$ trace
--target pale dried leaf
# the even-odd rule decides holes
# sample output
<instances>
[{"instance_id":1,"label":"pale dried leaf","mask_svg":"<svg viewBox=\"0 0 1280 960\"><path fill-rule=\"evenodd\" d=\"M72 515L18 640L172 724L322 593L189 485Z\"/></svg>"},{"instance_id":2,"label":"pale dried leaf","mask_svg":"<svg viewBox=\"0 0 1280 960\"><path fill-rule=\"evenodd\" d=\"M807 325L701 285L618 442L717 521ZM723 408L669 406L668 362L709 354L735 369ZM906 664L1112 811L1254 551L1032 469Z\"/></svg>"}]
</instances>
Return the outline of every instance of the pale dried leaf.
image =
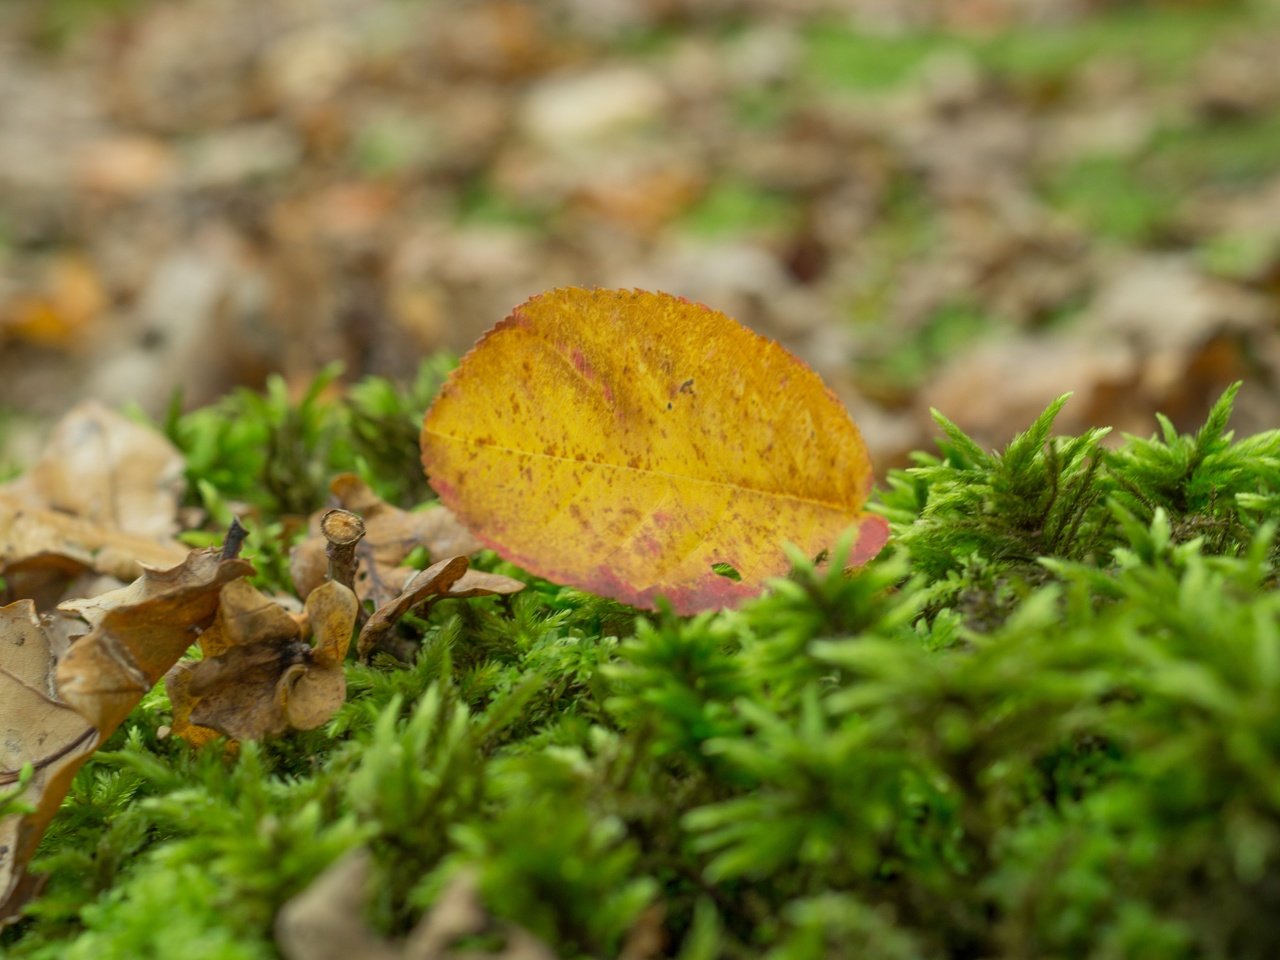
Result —
<instances>
[{"instance_id":1,"label":"pale dried leaf","mask_svg":"<svg viewBox=\"0 0 1280 960\"><path fill-rule=\"evenodd\" d=\"M2 488L3 492L28 506L46 508L81 518L97 526L151 540L166 540L176 532L176 512L183 485L184 461L175 447L158 432L141 425L91 400L72 409L56 426L39 459L25 475Z\"/></svg>"},{"instance_id":2,"label":"pale dried leaf","mask_svg":"<svg viewBox=\"0 0 1280 960\"><path fill-rule=\"evenodd\" d=\"M365 848L353 850L335 862L306 889L283 906L275 922L275 939L285 960L479 960L556 960L556 956L546 945L524 929L494 919L481 903L474 877L465 870L455 875L406 941L397 943L384 939L369 929L363 918L370 883L371 857ZM499 950L454 950L454 944L463 937L498 931L506 941Z\"/></svg>"},{"instance_id":3,"label":"pale dried leaf","mask_svg":"<svg viewBox=\"0 0 1280 960\"><path fill-rule=\"evenodd\" d=\"M483 906L475 876L469 870L462 870L453 876L432 907L424 916L410 936L403 951L402 960L556 960L555 954L540 940L524 929L515 925L496 921ZM499 950L454 950L453 945L462 938L487 932L496 929L501 932L506 942Z\"/></svg>"},{"instance_id":4,"label":"pale dried leaf","mask_svg":"<svg viewBox=\"0 0 1280 960\"><path fill-rule=\"evenodd\" d=\"M218 550L192 552L185 563L166 571L147 571L139 582L86 602L90 627L73 625L73 611L60 611L42 623L31 600L0 608L0 788L17 781L22 766L30 762L36 774L22 793L35 812L9 816L0 821L0 924L11 918L36 886L24 877L26 864L82 762L120 723L159 677L177 660L214 613L223 584L254 570L245 560L223 560ZM73 635L88 632L68 644Z\"/></svg>"},{"instance_id":5,"label":"pale dried leaf","mask_svg":"<svg viewBox=\"0 0 1280 960\"><path fill-rule=\"evenodd\" d=\"M307 888L284 905L275 922L276 943L287 960L402 960L402 951L370 931L362 919L368 886L370 859L368 851L361 848L348 853L329 867Z\"/></svg>"},{"instance_id":6,"label":"pale dried leaf","mask_svg":"<svg viewBox=\"0 0 1280 960\"><path fill-rule=\"evenodd\" d=\"M91 401L75 408L60 421L36 463L23 477L0 487L0 573L5 577L7 598L34 598L41 609L47 609L65 592L68 582L89 571L129 582L142 573L142 565L170 567L182 562L188 550L172 540L183 479L183 461L177 450L161 435Z\"/></svg>"},{"instance_id":7,"label":"pale dried leaf","mask_svg":"<svg viewBox=\"0 0 1280 960\"><path fill-rule=\"evenodd\" d=\"M506 576L472 569L468 569L465 574L450 586L444 598L457 599L496 595L508 596L521 591L526 586L523 582Z\"/></svg>"},{"instance_id":8,"label":"pale dried leaf","mask_svg":"<svg viewBox=\"0 0 1280 960\"><path fill-rule=\"evenodd\" d=\"M33 505L11 493L0 492L0 573L9 578L30 577L40 572L34 583L45 584L51 582L47 574L55 573L68 579L87 569L128 581L140 576L143 566L169 567L182 562L188 550L175 542L160 542L99 525L84 519ZM11 582L10 593L23 589Z\"/></svg>"}]
</instances>

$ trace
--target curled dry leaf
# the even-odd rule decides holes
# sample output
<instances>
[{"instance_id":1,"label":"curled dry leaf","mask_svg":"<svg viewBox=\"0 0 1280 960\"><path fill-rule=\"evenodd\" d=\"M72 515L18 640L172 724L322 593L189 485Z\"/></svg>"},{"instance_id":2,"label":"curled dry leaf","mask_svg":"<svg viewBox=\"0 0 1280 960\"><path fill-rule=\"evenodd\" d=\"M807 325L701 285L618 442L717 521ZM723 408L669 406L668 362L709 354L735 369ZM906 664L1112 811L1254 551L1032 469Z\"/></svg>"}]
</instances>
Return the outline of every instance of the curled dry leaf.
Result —
<instances>
[{"instance_id":1,"label":"curled dry leaf","mask_svg":"<svg viewBox=\"0 0 1280 960\"><path fill-rule=\"evenodd\" d=\"M358 656L365 661L383 643L398 620L415 607L444 599L459 599L495 595L511 595L523 589L525 585L521 582L505 576L469 569L469 560L464 556L456 556L438 562L414 575L406 582L400 595L374 612L361 630L357 648Z\"/></svg>"},{"instance_id":2,"label":"curled dry leaf","mask_svg":"<svg viewBox=\"0 0 1280 960\"><path fill-rule=\"evenodd\" d=\"M275 924L276 941L286 960L519 960L555 960L555 955L545 944L524 929L493 919L481 902L473 876L464 871L456 875L404 943L384 939L369 929L363 918L370 877L370 855L366 849L356 849L335 862L307 888L282 907ZM454 949L460 939L494 932L503 936L505 946L487 951Z\"/></svg>"},{"instance_id":3,"label":"curled dry leaf","mask_svg":"<svg viewBox=\"0 0 1280 960\"><path fill-rule=\"evenodd\" d=\"M385 503L355 474L341 474L332 481L330 489L337 506L358 515L364 521L365 537L357 549L357 555L363 562L355 582L355 590L360 600L372 599L377 607L393 599L415 571L400 564L418 546L424 547L431 558L470 554L480 549L482 544L465 529L448 509L439 506L420 511L405 511ZM312 517L310 537L295 548L291 556L290 569L297 593L304 598L325 580L330 566L326 552L329 543L319 527L325 511Z\"/></svg>"},{"instance_id":4,"label":"curled dry leaf","mask_svg":"<svg viewBox=\"0 0 1280 960\"><path fill-rule=\"evenodd\" d=\"M662 595L682 614L723 606L757 594L766 579L789 569L783 543L790 541L812 556L831 545L846 527L860 528L852 562L863 563L881 549L889 531L885 520L862 511L874 477L864 442L841 404L814 372L776 343L746 329L722 313L677 297L641 291L560 289L530 299L485 335L453 372L425 418L421 441L424 467L441 498L473 533L507 559L548 578L648 608ZM737 570L740 581L719 574L721 563Z\"/></svg>"},{"instance_id":5,"label":"curled dry leaf","mask_svg":"<svg viewBox=\"0 0 1280 960\"><path fill-rule=\"evenodd\" d=\"M223 585L252 573L254 568L244 559L224 559L217 548L190 552L187 562L169 570L147 570L139 580L114 592L64 606L84 618L93 628L88 635L74 643L57 665L57 680L59 696L101 730L115 729L143 696L185 652L215 613Z\"/></svg>"},{"instance_id":6,"label":"curled dry leaf","mask_svg":"<svg viewBox=\"0 0 1280 960\"><path fill-rule=\"evenodd\" d=\"M0 925L13 917L35 888L24 870L45 827L56 812L76 770L93 750L114 731L146 692L181 655L212 618L223 586L254 571L248 561L223 558L217 549L192 552L183 564L168 570L146 571L138 582L50 616L39 618L30 600L0 608L0 790L18 782L23 765L30 764L34 773L20 797L32 810L0 819Z\"/></svg>"},{"instance_id":7,"label":"curled dry leaf","mask_svg":"<svg viewBox=\"0 0 1280 960\"><path fill-rule=\"evenodd\" d=\"M90 571L128 582L142 573L141 564L167 568L182 563L188 550L171 540L184 473L181 455L163 436L93 402L75 407L59 424L35 465L24 476L0 488L0 573L6 580L5 594L11 599L32 598L42 610L54 606L71 580Z\"/></svg>"},{"instance_id":8,"label":"curled dry leaf","mask_svg":"<svg viewBox=\"0 0 1280 960\"><path fill-rule=\"evenodd\" d=\"M254 587L242 581L224 591L213 626L199 640L205 659L177 663L164 679L174 712L173 732L198 746L220 735L240 740L264 738L291 729L310 729L325 723L344 702L345 678L342 667L354 628L358 605L352 590L332 580L312 591L305 603L305 618L313 634L313 643L307 643L297 620Z\"/></svg>"}]
</instances>

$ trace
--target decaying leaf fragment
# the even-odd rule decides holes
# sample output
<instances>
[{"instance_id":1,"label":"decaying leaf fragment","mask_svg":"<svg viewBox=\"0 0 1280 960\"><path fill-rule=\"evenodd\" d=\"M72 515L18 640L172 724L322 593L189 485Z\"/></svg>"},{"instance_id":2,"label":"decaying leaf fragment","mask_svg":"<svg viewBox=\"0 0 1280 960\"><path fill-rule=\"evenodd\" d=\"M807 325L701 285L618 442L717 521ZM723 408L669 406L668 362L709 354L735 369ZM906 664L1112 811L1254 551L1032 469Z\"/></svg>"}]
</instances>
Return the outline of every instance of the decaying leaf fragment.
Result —
<instances>
[{"instance_id":1,"label":"decaying leaf fragment","mask_svg":"<svg viewBox=\"0 0 1280 960\"><path fill-rule=\"evenodd\" d=\"M54 606L69 581L87 572L129 581L141 574L141 564L169 568L183 562L188 550L170 539L176 530L176 513L183 480L182 456L164 437L92 401L74 408L59 423L38 460L23 477L0 487L0 573L5 579L9 599L33 598L41 610Z\"/></svg>"},{"instance_id":2,"label":"decaying leaf fragment","mask_svg":"<svg viewBox=\"0 0 1280 960\"><path fill-rule=\"evenodd\" d=\"M766 578L787 571L786 541L811 556L830 546L851 525L860 529L851 560L861 564L878 552L887 539L887 522L862 510L874 478L866 447L843 406L813 371L777 344L704 306L657 292L568 288L533 297L487 333L454 371L423 421L422 462L437 493L471 531L503 557L545 577L648 608L664 595L681 614L733 604L759 592ZM718 565L727 563L740 574L740 581L720 575Z\"/></svg>"},{"instance_id":3,"label":"decaying leaf fragment","mask_svg":"<svg viewBox=\"0 0 1280 960\"><path fill-rule=\"evenodd\" d=\"M213 626L200 639L204 660L178 662L164 679L174 712L173 732L198 746L219 735L241 740L262 738L293 729L310 729L325 723L344 702L346 686L342 666L353 632L359 605L352 590L335 581L327 581L308 595L304 615L314 640L308 644L300 624L279 605L243 580L224 590Z\"/></svg>"},{"instance_id":4,"label":"decaying leaf fragment","mask_svg":"<svg viewBox=\"0 0 1280 960\"><path fill-rule=\"evenodd\" d=\"M185 562L169 570L147 570L136 583L59 610L60 621L38 617L33 603L24 600L0 609L0 790L18 782L24 765L31 764L34 774L21 795L32 811L0 819L0 925L12 918L34 889L24 870L46 826L55 813L78 767L112 732L211 620L224 585L254 572L248 561L223 557L218 549L192 551ZM68 636L75 638L62 653ZM73 616L80 627L68 625Z\"/></svg>"},{"instance_id":5,"label":"decaying leaf fragment","mask_svg":"<svg viewBox=\"0 0 1280 960\"><path fill-rule=\"evenodd\" d=\"M423 546L432 559L474 553L483 546L457 520L447 508L435 507L420 511L404 511L385 503L355 474L341 474L332 481L330 489L336 505L361 517L365 527L365 537L356 551L361 563L354 587L359 600L371 599L377 608L392 600L416 571L401 564L416 547ZM325 580L328 572L327 541L320 529L322 512L311 518L311 536L296 547L291 556L290 570L297 593L304 598Z\"/></svg>"},{"instance_id":6,"label":"decaying leaf fragment","mask_svg":"<svg viewBox=\"0 0 1280 960\"><path fill-rule=\"evenodd\" d=\"M399 596L377 609L362 628L357 647L358 656L364 661L382 644L398 620L412 609L444 599L457 599L494 595L511 595L525 588L522 582L502 575L470 570L467 556L455 556L438 562L410 577Z\"/></svg>"},{"instance_id":7,"label":"decaying leaf fragment","mask_svg":"<svg viewBox=\"0 0 1280 960\"><path fill-rule=\"evenodd\" d=\"M473 877L464 871L456 876L404 943L394 943L372 932L362 919L369 881L370 859L368 852L358 848L335 862L312 885L284 905L276 920L276 941L286 960L501 960L555 960L555 955L544 943L524 929L492 918L481 902ZM485 951L458 949L454 945L464 937L497 932L506 940L500 949Z\"/></svg>"}]
</instances>

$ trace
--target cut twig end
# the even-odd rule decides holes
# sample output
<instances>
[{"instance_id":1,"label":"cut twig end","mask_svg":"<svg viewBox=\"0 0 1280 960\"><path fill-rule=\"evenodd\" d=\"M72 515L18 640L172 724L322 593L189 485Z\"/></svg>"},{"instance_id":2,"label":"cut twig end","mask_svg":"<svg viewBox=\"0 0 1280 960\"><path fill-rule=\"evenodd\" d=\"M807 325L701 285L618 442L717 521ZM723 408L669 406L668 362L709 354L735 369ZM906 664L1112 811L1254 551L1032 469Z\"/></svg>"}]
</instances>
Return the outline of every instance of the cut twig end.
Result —
<instances>
[{"instance_id":1,"label":"cut twig end","mask_svg":"<svg viewBox=\"0 0 1280 960\"><path fill-rule=\"evenodd\" d=\"M323 514L320 523L322 533L332 546L353 546L365 536L365 526L361 516L346 510L335 508L327 511Z\"/></svg>"},{"instance_id":2,"label":"cut twig end","mask_svg":"<svg viewBox=\"0 0 1280 960\"><path fill-rule=\"evenodd\" d=\"M356 548L365 535L365 526L361 517L349 511L336 508L328 510L321 518L320 529L327 542L326 554L329 559L329 575L331 579L353 589L357 563Z\"/></svg>"}]
</instances>

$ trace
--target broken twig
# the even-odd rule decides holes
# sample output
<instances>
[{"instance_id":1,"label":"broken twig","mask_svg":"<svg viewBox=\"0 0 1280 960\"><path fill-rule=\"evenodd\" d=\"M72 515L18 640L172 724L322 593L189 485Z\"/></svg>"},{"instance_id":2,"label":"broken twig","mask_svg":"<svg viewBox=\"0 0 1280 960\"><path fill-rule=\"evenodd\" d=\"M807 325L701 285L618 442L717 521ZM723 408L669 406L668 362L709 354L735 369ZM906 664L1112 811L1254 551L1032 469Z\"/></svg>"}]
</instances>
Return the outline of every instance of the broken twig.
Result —
<instances>
[{"instance_id":1,"label":"broken twig","mask_svg":"<svg viewBox=\"0 0 1280 960\"><path fill-rule=\"evenodd\" d=\"M365 535L365 526L362 518L353 512L335 508L327 511L322 517L320 523L321 532L327 541L326 555L329 559L329 578L353 589L357 565L356 548Z\"/></svg>"}]
</instances>

